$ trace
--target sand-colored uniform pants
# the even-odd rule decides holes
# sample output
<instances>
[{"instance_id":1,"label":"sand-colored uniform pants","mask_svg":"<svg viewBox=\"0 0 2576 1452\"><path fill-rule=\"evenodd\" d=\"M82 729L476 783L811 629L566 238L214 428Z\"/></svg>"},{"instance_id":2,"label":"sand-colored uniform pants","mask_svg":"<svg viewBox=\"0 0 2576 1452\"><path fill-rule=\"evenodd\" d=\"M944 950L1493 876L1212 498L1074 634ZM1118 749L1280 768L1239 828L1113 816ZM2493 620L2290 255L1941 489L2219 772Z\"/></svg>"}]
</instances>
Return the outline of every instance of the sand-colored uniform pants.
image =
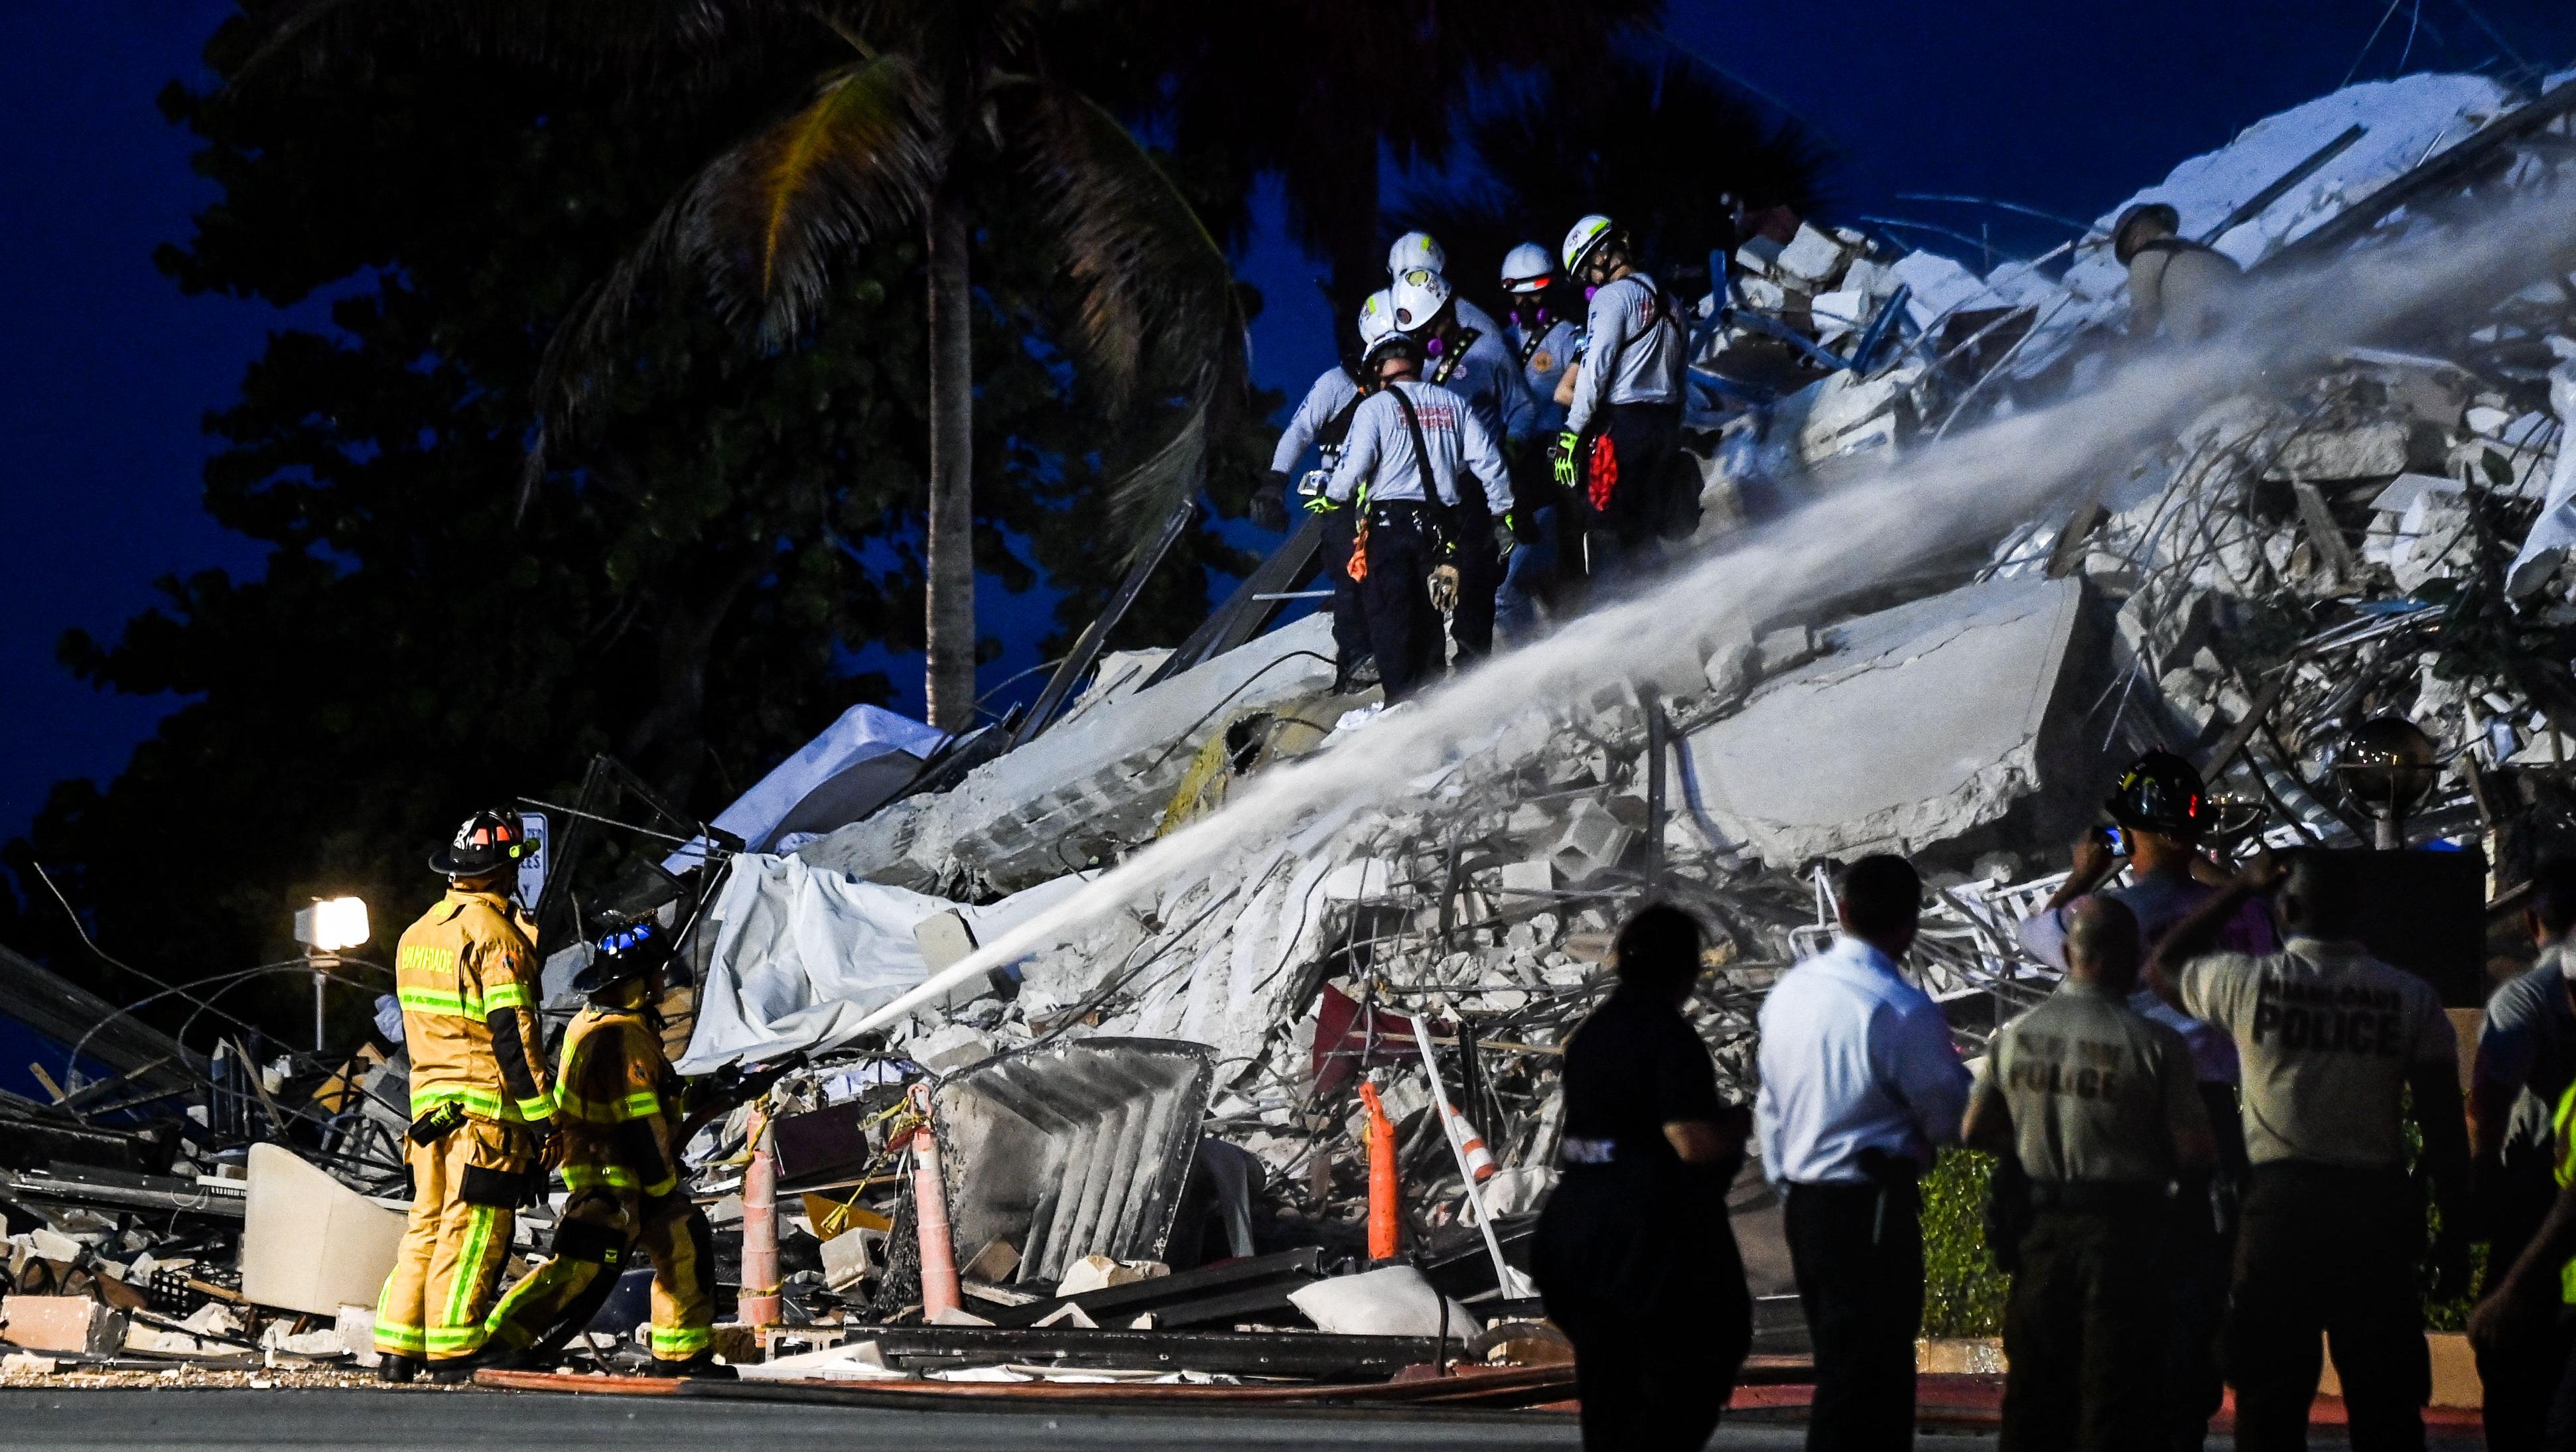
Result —
<instances>
[{"instance_id":1,"label":"sand-colored uniform pants","mask_svg":"<svg viewBox=\"0 0 2576 1452\"><path fill-rule=\"evenodd\" d=\"M485 1319L512 1247L516 1208L535 1162L534 1136L523 1127L470 1118L430 1145L407 1141L406 1158L413 1177L414 1197L394 1270L388 1277L376 1312L375 1339L377 1351L435 1363L472 1355L485 1345Z\"/></svg>"},{"instance_id":2,"label":"sand-colored uniform pants","mask_svg":"<svg viewBox=\"0 0 2576 1452\"><path fill-rule=\"evenodd\" d=\"M588 1314L597 1303L585 1295L601 1276L616 1277L639 1249L653 1265L650 1346L656 1360L684 1361L710 1348L714 1312L712 1235L707 1220L683 1190L648 1197L636 1189L600 1185L578 1191L567 1205L555 1236L552 1256L509 1291L490 1314L489 1337L513 1349L524 1349L543 1339L556 1322L578 1306Z\"/></svg>"}]
</instances>

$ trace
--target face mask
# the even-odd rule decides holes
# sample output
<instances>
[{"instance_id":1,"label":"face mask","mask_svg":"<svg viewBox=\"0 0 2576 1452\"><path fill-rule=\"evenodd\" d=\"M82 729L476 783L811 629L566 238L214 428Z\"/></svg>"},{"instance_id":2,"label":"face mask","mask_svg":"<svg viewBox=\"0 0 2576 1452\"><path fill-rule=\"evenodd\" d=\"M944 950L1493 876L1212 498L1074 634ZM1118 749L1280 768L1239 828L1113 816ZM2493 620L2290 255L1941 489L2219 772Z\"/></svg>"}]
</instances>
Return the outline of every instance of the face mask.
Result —
<instances>
[{"instance_id":1,"label":"face mask","mask_svg":"<svg viewBox=\"0 0 2576 1452\"><path fill-rule=\"evenodd\" d=\"M1584 289L1584 297L1588 303L1600 289L1598 285L1587 284Z\"/></svg>"},{"instance_id":2,"label":"face mask","mask_svg":"<svg viewBox=\"0 0 2576 1452\"><path fill-rule=\"evenodd\" d=\"M1438 337L1432 337L1425 345L1425 350L1428 356L1435 358L1441 356L1443 349L1443 340Z\"/></svg>"}]
</instances>

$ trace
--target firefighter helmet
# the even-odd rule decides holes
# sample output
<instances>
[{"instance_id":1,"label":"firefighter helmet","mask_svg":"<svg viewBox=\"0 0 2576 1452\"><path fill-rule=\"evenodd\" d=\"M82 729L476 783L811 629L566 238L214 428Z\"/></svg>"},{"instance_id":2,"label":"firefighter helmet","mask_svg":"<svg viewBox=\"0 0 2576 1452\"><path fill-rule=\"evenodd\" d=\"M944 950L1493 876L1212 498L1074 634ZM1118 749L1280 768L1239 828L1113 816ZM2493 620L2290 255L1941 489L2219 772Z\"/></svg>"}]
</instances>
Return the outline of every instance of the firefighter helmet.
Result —
<instances>
[{"instance_id":1,"label":"firefighter helmet","mask_svg":"<svg viewBox=\"0 0 2576 1452\"><path fill-rule=\"evenodd\" d=\"M1398 238L1392 246L1388 257L1388 271L1391 278L1417 268L1445 274L1446 264L1445 249L1427 233L1418 230L1409 232Z\"/></svg>"},{"instance_id":2,"label":"firefighter helmet","mask_svg":"<svg viewBox=\"0 0 2576 1452\"><path fill-rule=\"evenodd\" d=\"M1531 294L1543 290L1551 280L1555 265L1543 245L1536 242L1524 242L1514 247L1506 256L1501 267L1500 284L1505 293L1515 295Z\"/></svg>"},{"instance_id":3,"label":"firefighter helmet","mask_svg":"<svg viewBox=\"0 0 2576 1452\"><path fill-rule=\"evenodd\" d=\"M459 827L451 842L433 853L428 862L432 870L452 878L486 878L514 868L535 850L520 814L504 809L476 812Z\"/></svg>"},{"instance_id":4,"label":"firefighter helmet","mask_svg":"<svg viewBox=\"0 0 2576 1452\"><path fill-rule=\"evenodd\" d=\"M1604 244L1618 238L1620 230L1610 217L1599 214L1589 214L1578 220L1566 235L1561 247L1561 256L1565 273L1570 278L1581 280L1583 269L1594 253Z\"/></svg>"},{"instance_id":5,"label":"firefighter helmet","mask_svg":"<svg viewBox=\"0 0 2576 1452\"><path fill-rule=\"evenodd\" d=\"M674 949L673 934L650 916L609 928L591 943L590 961L572 979L572 990L587 995L647 976L671 961Z\"/></svg>"},{"instance_id":6,"label":"firefighter helmet","mask_svg":"<svg viewBox=\"0 0 2576 1452\"><path fill-rule=\"evenodd\" d=\"M2105 807L2122 827L2153 832L2189 841L2196 841L2209 824L2212 814L2203 776L2187 760L2167 750L2151 750L2124 771Z\"/></svg>"},{"instance_id":7,"label":"firefighter helmet","mask_svg":"<svg viewBox=\"0 0 2576 1452\"><path fill-rule=\"evenodd\" d=\"M1423 268L1414 268L1398 274L1390 291L1395 325L1407 331L1417 331L1428 326L1450 302L1454 290L1441 273Z\"/></svg>"}]
</instances>

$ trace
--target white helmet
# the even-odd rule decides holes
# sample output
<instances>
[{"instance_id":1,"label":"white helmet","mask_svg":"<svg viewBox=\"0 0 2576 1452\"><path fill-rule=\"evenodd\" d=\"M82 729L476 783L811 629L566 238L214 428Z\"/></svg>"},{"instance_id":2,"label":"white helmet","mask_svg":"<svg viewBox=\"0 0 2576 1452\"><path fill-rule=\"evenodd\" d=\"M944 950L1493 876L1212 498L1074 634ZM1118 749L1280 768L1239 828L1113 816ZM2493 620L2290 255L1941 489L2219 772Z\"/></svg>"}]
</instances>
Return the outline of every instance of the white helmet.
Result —
<instances>
[{"instance_id":1,"label":"white helmet","mask_svg":"<svg viewBox=\"0 0 2576 1452\"><path fill-rule=\"evenodd\" d=\"M1391 290L1394 320L1397 326L1408 331L1418 330L1429 324L1450 301L1454 290L1441 273L1423 268L1413 268L1398 274Z\"/></svg>"},{"instance_id":2,"label":"white helmet","mask_svg":"<svg viewBox=\"0 0 2576 1452\"><path fill-rule=\"evenodd\" d=\"M1566 235L1560 252L1566 276L1579 279L1583 265L1594 251L1617 230L1610 217L1599 214L1589 214L1578 220Z\"/></svg>"},{"instance_id":3,"label":"white helmet","mask_svg":"<svg viewBox=\"0 0 2576 1452\"><path fill-rule=\"evenodd\" d=\"M1364 357L1387 334L1398 331L1392 289L1380 289L1364 300L1358 316L1358 328Z\"/></svg>"},{"instance_id":4,"label":"white helmet","mask_svg":"<svg viewBox=\"0 0 2576 1452\"><path fill-rule=\"evenodd\" d=\"M1445 273L1446 258L1444 248L1426 232L1412 231L1398 238L1391 248L1388 260L1389 277L1399 277L1410 269L1425 269L1434 273Z\"/></svg>"},{"instance_id":5,"label":"white helmet","mask_svg":"<svg viewBox=\"0 0 2576 1452\"><path fill-rule=\"evenodd\" d=\"M1525 242L1514 247L1506 256L1501 267L1500 284L1507 294L1521 295L1538 292L1546 285L1554 269L1552 260L1543 245L1536 242Z\"/></svg>"}]
</instances>

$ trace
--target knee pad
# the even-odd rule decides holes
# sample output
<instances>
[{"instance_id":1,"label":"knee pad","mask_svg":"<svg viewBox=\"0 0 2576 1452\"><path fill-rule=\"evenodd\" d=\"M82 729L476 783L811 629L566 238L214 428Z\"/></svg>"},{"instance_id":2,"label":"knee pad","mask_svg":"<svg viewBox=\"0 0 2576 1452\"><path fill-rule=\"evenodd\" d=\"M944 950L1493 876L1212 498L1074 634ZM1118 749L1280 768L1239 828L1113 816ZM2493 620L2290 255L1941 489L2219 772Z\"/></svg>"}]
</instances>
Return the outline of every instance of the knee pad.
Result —
<instances>
[{"instance_id":1,"label":"knee pad","mask_svg":"<svg viewBox=\"0 0 2576 1452\"><path fill-rule=\"evenodd\" d=\"M625 1258L626 1236L617 1229L580 1220L567 1219L557 1225L551 1253L560 1258L611 1267L620 1266Z\"/></svg>"}]
</instances>

